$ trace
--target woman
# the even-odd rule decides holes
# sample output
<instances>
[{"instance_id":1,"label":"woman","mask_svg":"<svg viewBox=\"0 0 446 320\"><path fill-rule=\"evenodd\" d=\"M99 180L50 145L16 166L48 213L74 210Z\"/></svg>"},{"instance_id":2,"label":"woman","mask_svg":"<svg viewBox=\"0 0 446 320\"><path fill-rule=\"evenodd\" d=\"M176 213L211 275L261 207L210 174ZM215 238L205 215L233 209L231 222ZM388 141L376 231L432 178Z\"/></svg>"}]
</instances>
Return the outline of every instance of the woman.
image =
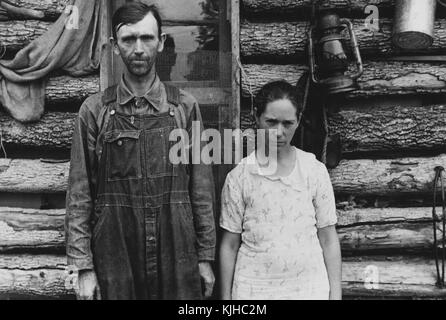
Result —
<instances>
[{"instance_id":1,"label":"woman","mask_svg":"<svg viewBox=\"0 0 446 320\"><path fill-rule=\"evenodd\" d=\"M246 158L228 175L222 193L222 208L220 224L223 230L220 252L221 292L222 298L239 300L252 299L266 300L277 299L318 299L341 299L341 256L339 242L335 227L337 220L333 190L326 167L311 154L300 150L291 145L291 141L299 124L302 112L296 88L284 81L275 81L264 86L255 99L257 126L269 135L277 138L277 143L259 143L256 151Z\"/></svg>"}]
</instances>

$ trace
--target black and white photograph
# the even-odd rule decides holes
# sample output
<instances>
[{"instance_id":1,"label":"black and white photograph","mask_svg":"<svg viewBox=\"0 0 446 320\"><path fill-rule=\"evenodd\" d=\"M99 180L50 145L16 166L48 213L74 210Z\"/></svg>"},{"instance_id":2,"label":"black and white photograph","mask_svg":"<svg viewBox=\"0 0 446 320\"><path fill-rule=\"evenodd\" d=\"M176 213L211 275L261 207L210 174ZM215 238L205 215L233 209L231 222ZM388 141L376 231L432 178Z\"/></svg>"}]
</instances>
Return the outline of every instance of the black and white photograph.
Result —
<instances>
[{"instance_id":1,"label":"black and white photograph","mask_svg":"<svg viewBox=\"0 0 446 320\"><path fill-rule=\"evenodd\" d=\"M446 0L0 0L0 300L176 300L169 311L182 318L272 317L269 302L315 300L446 300L445 267L446 249Z\"/></svg>"}]
</instances>

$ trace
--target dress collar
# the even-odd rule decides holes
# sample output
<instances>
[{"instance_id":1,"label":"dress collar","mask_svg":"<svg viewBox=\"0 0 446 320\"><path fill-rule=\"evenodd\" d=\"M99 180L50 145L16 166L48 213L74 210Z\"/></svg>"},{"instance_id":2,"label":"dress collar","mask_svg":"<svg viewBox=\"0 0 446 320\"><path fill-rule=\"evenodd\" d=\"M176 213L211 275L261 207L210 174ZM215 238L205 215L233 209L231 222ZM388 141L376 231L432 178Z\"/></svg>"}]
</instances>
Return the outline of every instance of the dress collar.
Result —
<instances>
[{"instance_id":1,"label":"dress collar","mask_svg":"<svg viewBox=\"0 0 446 320\"><path fill-rule=\"evenodd\" d=\"M261 176L272 181L276 181L279 180L283 183L289 186L298 191L301 191L305 189L302 178L304 178L303 171L301 168L299 158L299 150L294 147L296 154L296 160L295 165L292 171L288 176L282 177L275 177L268 175L268 172L259 165L256 155L255 151L250 154L246 159L246 163L248 168L248 170L251 174Z\"/></svg>"},{"instance_id":2,"label":"dress collar","mask_svg":"<svg viewBox=\"0 0 446 320\"><path fill-rule=\"evenodd\" d=\"M144 95L143 98L153 106L157 110L159 111L162 98L161 82L157 74L152 85L149 89ZM121 80L118 86L117 96L117 100L120 105L125 105L132 100L137 98L130 90L125 83L124 76L122 76Z\"/></svg>"}]
</instances>

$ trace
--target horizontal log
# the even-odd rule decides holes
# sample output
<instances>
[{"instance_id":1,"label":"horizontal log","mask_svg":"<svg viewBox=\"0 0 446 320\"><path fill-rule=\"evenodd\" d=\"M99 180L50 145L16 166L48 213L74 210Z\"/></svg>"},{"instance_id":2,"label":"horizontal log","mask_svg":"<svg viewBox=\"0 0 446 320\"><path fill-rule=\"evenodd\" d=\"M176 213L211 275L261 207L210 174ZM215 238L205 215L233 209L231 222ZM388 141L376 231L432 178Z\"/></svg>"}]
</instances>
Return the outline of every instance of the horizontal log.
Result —
<instances>
[{"instance_id":1,"label":"horizontal log","mask_svg":"<svg viewBox=\"0 0 446 320\"><path fill-rule=\"evenodd\" d=\"M365 252L393 252L397 253L406 252L425 252L431 250L433 245L433 237L431 208L392 208L378 209L370 208L368 209L338 210L338 232L343 252L347 254L357 254ZM35 250L41 252L64 252L64 227L65 210L40 210L9 208L0 208L0 252L27 252Z\"/></svg>"},{"instance_id":2,"label":"horizontal log","mask_svg":"<svg viewBox=\"0 0 446 320\"><path fill-rule=\"evenodd\" d=\"M5 47L8 52L17 52L28 44L33 40L40 36L48 30L52 23L50 22L35 20L15 20L13 21L0 21L0 44Z\"/></svg>"},{"instance_id":3,"label":"horizontal log","mask_svg":"<svg viewBox=\"0 0 446 320\"><path fill-rule=\"evenodd\" d=\"M73 77L65 75L60 76L53 76L49 78L46 88L45 99L47 105L55 106L61 108L68 106L73 106L76 110L86 98L98 92L99 92L99 75L90 75L83 77ZM228 89L217 87L210 87L201 82L178 82L172 81L171 84L187 91L195 97L200 105L207 105L224 104L230 94ZM5 118L1 121L7 121Z\"/></svg>"},{"instance_id":4,"label":"horizontal log","mask_svg":"<svg viewBox=\"0 0 446 320\"><path fill-rule=\"evenodd\" d=\"M8 0L13 4L19 7L35 10L39 11L43 13L44 17L43 19L53 21L57 19L63 11L70 0ZM13 17L16 18L18 17Z\"/></svg>"},{"instance_id":5,"label":"horizontal log","mask_svg":"<svg viewBox=\"0 0 446 320\"><path fill-rule=\"evenodd\" d=\"M433 235L432 222L419 224L406 223L383 225L364 225L346 228L342 228L338 230L338 234L341 246L342 252L346 254L360 255L367 252L392 254L413 253L421 253L432 252L433 248ZM437 234L441 235L441 230L437 230Z\"/></svg>"},{"instance_id":6,"label":"horizontal log","mask_svg":"<svg viewBox=\"0 0 446 320\"><path fill-rule=\"evenodd\" d=\"M366 61L364 64L364 73L358 80L359 89L345 96L349 98L368 97L373 96L417 94L428 93L433 94L446 92L446 67L441 63L423 63L407 62L385 61ZM251 92L255 95L263 85L273 80L280 79L284 79L296 85L297 81L307 68L305 65L282 65L260 64L245 64L244 67L246 74L242 79L242 93L244 97L249 97Z\"/></svg>"},{"instance_id":7,"label":"horizontal log","mask_svg":"<svg viewBox=\"0 0 446 320\"><path fill-rule=\"evenodd\" d=\"M74 292L70 287L70 280L66 265L66 257L53 255L0 255L0 299L50 299L73 298Z\"/></svg>"},{"instance_id":8,"label":"horizontal log","mask_svg":"<svg viewBox=\"0 0 446 320\"><path fill-rule=\"evenodd\" d=\"M56 105L62 105L68 103L75 103L80 105L87 97L98 92L99 92L99 75L90 75L88 76L82 77L60 76L50 77L46 88L45 98L47 104Z\"/></svg>"},{"instance_id":9,"label":"horizontal log","mask_svg":"<svg viewBox=\"0 0 446 320\"><path fill-rule=\"evenodd\" d=\"M418 257L409 257L397 256L393 257L383 256L364 256L360 257L344 258L342 272L343 293L344 297L355 298L376 298L380 299L385 298L415 299L444 298L446 295L446 290L435 287L436 279L436 275L435 262L430 259Z\"/></svg>"},{"instance_id":10,"label":"horizontal log","mask_svg":"<svg viewBox=\"0 0 446 320\"><path fill-rule=\"evenodd\" d=\"M337 210L338 222L338 229L346 229L357 226L373 225L392 224L394 225L406 223L419 224L432 222L432 208L420 207L397 208L391 207L393 208L359 208L339 209ZM441 209L438 207L437 214L441 217Z\"/></svg>"},{"instance_id":11,"label":"horizontal log","mask_svg":"<svg viewBox=\"0 0 446 320\"><path fill-rule=\"evenodd\" d=\"M246 14L251 14L253 13L258 14L285 13L295 12L305 10L311 10L313 2L312 0L242 0L243 7ZM375 5L381 8L388 8L394 6L394 0L327 0L325 1L321 1L317 4L320 4L322 8L328 8L343 9L364 12L364 8L368 5Z\"/></svg>"},{"instance_id":12,"label":"horizontal log","mask_svg":"<svg viewBox=\"0 0 446 320\"><path fill-rule=\"evenodd\" d=\"M428 158L409 158L382 160L371 160L367 159L353 160L342 160L337 168L329 170L333 186L335 190L338 194L364 195L381 195L386 196L412 194L428 194L432 192L435 173L434 169L438 166L445 166L446 162L446 155L440 155L440 156Z\"/></svg>"},{"instance_id":13,"label":"horizontal log","mask_svg":"<svg viewBox=\"0 0 446 320\"><path fill-rule=\"evenodd\" d=\"M0 192L13 193L61 193L65 192L67 188L69 165L68 163L49 163L42 160L20 160L0 159Z\"/></svg>"},{"instance_id":14,"label":"horizontal log","mask_svg":"<svg viewBox=\"0 0 446 320\"><path fill-rule=\"evenodd\" d=\"M430 259L414 257L386 257L376 256L374 257L359 257L354 258L348 257L343 259L343 276L342 281L344 297L349 298L359 297L402 298L437 298L446 296L446 290L438 289L435 285L436 280L435 263ZM0 298L6 299L11 298L74 298L74 292L70 283L70 278L66 266L65 257L61 256L47 255L1 255L0 260Z\"/></svg>"},{"instance_id":15,"label":"horizontal log","mask_svg":"<svg viewBox=\"0 0 446 320\"><path fill-rule=\"evenodd\" d=\"M446 154L437 157L425 158L411 158L376 160L363 159L355 160L342 160L337 168L330 170L330 174L335 192L339 194L363 195L402 195L418 193L429 194L432 190L432 182L434 178L434 167L439 166L445 166ZM67 185L69 163L64 163L51 164L40 160L18 160L1 159L0 164L0 192L17 193L56 193L65 192Z\"/></svg>"},{"instance_id":16,"label":"horizontal log","mask_svg":"<svg viewBox=\"0 0 446 320\"><path fill-rule=\"evenodd\" d=\"M0 126L2 129L2 139L4 144L11 145L19 145L22 147L56 148L70 149L71 143L74 127L75 119L78 114L72 113L63 113L55 112L53 113L46 113L39 122L28 124L24 124L13 119L8 115L4 114L0 114Z\"/></svg>"},{"instance_id":17,"label":"horizontal log","mask_svg":"<svg viewBox=\"0 0 446 320\"><path fill-rule=\"evenodd\" d=\"M328 114L328 122L330 135L339 135L341 141L342 153L347 156L360 153L360 155L392 152L396 153L417 151L421 152L444 149L446 145L446 105L407 106L397 103L385 106L378 105L371 107L366 107L353 102L352 106L342 108L337 112ZM249 110L241 110L241 128L244 130L256 127Z\"/></svg>"},{"instance_id":18,"label":"horizontal log","mask_svg":"<svg viewBox=\"0 0 446 320\"><path fill-rule=\"evenodd\" d=\"M366 153L389 151L421 151L444 148L446 144L446 106L440 105L409 107L399 105L379 106L373 108L357 107L343 109L337 113L330 114L328 118L330 134L338 134L341 138L343 154ZM0 113L0 127L2 127L2 139L5 144L18 145L25 147L58 148L70 149L71 141L76 114L70 113L51 112L45 114L39 122L30 124L23 124L14 120L10 116ZM242 113L242 130L253 126L248 110Z\"/></svg>"},{"instance_id":19,"label":"horizontal log","mask_svg":"<svg viewBox=\"0 0 446 320\"><path fill-rule=\"evenodd\" d=\"M64 224L65 210L41 210L31 209L9 208L0 208L0 252L21 251L28 251L32 250L43 251L58 251L63 252L64 248Z\"/></svg>"},{"instance_id":20,"label":"horizontal log","mask_svg":"<svg viewBox=\"0 0 446 320\"><path fill-rule=\"evenodd\" d=\"M342 143L342 150L343 154L348 154L362 152L375 153L373 152L392 151L400 152L407 151L420 151L432 149L444 149L446 145L446 105L437 105L413 107L408 107L401 105L392 105L383 107L363 108L359 106L341 110L328 116L330 134L338 134Z\"/></svg>"},{"instance_id":21,"label":"horizontal log","mask_svg":"<svg viewBox=\"0 0 446 320\"><path fill-rule=\"evenodd\" d=\"M240 40L241 55L245 60L250 58L259 57L267 57L277 59L284 57L293 57L297 59L305 59L307 52L307 38L308 22L280 22L254 23L245 21L241 23ZM355 32L361 52L362 58L369 57L397 55L403 52L393 47L392 42L393 20L389 19L379 19L379 31L372 30L369 26L365 24L364 19L352 20ZM446 45L446 19L435 20L435 26L434 41L432 46L418 53L427 54L436 54L444 52L444 48ZM412 54L417 53L413 51Z\"/></svg>"}]
</instances>

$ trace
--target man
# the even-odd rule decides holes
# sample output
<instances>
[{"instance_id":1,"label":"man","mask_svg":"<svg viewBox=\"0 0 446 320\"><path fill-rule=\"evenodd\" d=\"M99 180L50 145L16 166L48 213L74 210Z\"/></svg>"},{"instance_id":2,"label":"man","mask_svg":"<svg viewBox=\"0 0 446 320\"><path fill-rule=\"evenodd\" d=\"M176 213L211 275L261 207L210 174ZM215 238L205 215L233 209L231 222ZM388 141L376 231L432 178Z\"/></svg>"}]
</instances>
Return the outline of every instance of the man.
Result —
<instances>
[{"instance_id":1,"label":"man","mask_svg":"<svg viewBox=\"0 0 446 320\"><path fill-rule=\"evenodd\" d=\"M162 33L162 22L156 7L137 2L130 2L117 10L112 19L113 35L112 43L115 54L121 56L126 68L119 84L87 99L81 107L74 131L67 202L66 232L68 264L79 270L78 299L202 299L203 290L206 297L211 295L215 279L211 267L215 251L214 188L211 168L203 164L172 164L169 160L169 150L173 143L169 141L169 133L176 128L191 130L193 120L202 122L199 108L194 98L187 93L161 83L155 70L155 61L158 53L162 52L166 35Z\"/></svg>"}]
</instances>

